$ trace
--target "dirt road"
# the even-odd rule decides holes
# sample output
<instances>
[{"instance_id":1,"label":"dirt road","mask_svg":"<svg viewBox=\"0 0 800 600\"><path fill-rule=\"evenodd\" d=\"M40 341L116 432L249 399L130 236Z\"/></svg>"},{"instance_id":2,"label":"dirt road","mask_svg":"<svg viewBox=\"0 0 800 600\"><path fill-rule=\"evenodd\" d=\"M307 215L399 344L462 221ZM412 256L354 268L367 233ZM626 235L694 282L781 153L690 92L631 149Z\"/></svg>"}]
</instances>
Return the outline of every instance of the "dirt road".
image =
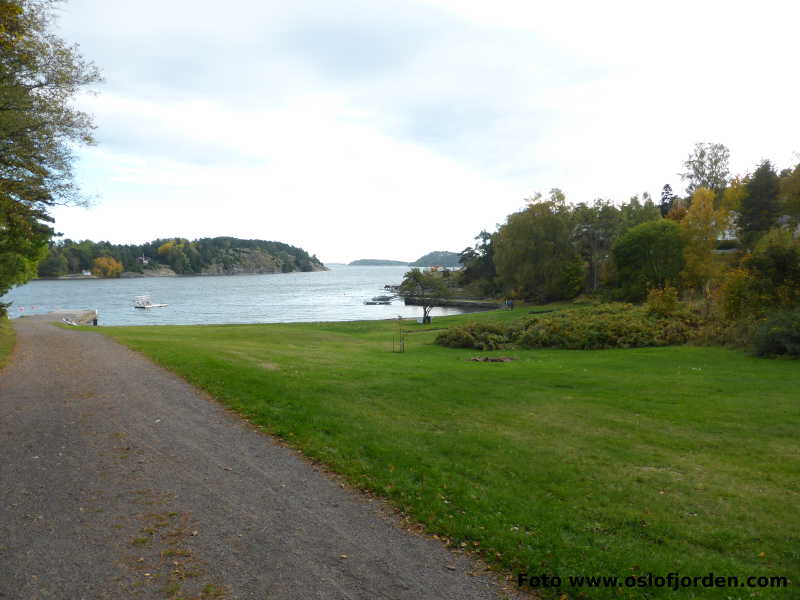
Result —
<instances>
[{"instance_id":1,"label":"dirt road","mask_svg":"<svg viewBox=\"0 0 800 600\"><path fill-rule=\"evenodd\" d=\"M379 504L347 489L168 372L102 335L54 327L46 317L28 317L14 321L19 341L9 364L0 374L0 599L113 599L139 598L322 599L486 599L502 597L489 577L470 575L473 564L432 540L403 531Z\"/></svg>"}]
</instances>

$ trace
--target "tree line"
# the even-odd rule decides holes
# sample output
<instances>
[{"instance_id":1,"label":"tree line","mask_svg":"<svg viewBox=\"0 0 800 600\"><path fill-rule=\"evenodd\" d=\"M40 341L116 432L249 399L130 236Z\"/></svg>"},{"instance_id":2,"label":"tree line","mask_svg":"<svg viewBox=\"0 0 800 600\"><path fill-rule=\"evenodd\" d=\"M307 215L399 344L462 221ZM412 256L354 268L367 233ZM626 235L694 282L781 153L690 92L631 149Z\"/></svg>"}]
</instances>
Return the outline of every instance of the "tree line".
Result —
<instances>
[{"instance_id":1,"label":"tree line","mask_svg":"<svg viewBox=\"0 0 800 600\"><path fill-rule=\"evenodd\" d=\"M183 275L200 274L215 266L222 272L230 272L255 253L272 261L278 271L284 272L301 271L311 271L322 266L316 256L309 255L305 250L281 242L258 240L247 240L228 237L201 238L193 241L182 238L159 239L140 245L103 242L63 240L51 242L46 256L38 266L39 277L56 277L90 271L99 276L114 277L124 271L141 273L146 269L164 265Z\"/></svg>"},{"instance_id":2,"label":"tree line","mask_svg":"<svg viewBox=\"0 0 800 600\"><path fill-rule=\"evenodd\" d=\"M769 160L759 163L752 173L732 178L728 168L729 150L722 144L698 143L684 164L685 197L676 195L669 184L664 185L658 204L647 193L619 205L604 199L568 205L563 191L552 189L546 198L539 194L527 200L525 208L513 214L493 233L482 231L476 238L476 244L460 252L461 283L485 295L504 295L539 302L571 299L582 293L599 294L610 300L642 301L650 289L672 286L688 297L709 297L738 269L743 268L762 244L797 248L797 232L800 225L800 165L778 172Z\"/></svg>"}]
</instances>

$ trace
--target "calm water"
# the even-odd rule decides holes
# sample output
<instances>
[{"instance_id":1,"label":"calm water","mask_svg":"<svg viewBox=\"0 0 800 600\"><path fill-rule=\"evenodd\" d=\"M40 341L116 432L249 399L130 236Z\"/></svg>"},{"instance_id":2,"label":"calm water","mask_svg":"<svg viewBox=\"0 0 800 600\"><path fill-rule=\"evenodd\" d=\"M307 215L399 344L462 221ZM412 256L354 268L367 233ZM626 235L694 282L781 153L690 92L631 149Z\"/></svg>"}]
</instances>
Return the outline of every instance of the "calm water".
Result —
<instances>
[{"instance_id":1,"label":"calm water","mask_svg":"<svg viewBox=\"0 0 800 600\"><path fill-rule=\"evenodd\" d=\"M333 266L330 271L265 275L147 278L103 280L77 280L33 281L15 289L0 299L4 302L14 301L8 313L12 318L28 314L40 314L59 309L95 309L99 311L101 325L136 325L337 321L396 318L399 314L405 317L421 317L422 308L404 305L400 299L389 305L366 306L363 301L384 293L384 284L399 284L408 267L367 267ZM134 296L149 294L154 303L167 303L169 307L143 310L132 308ZM457 314L464 311L452 308L434 308L433 315Z\"/></svg>"}]
</instances>

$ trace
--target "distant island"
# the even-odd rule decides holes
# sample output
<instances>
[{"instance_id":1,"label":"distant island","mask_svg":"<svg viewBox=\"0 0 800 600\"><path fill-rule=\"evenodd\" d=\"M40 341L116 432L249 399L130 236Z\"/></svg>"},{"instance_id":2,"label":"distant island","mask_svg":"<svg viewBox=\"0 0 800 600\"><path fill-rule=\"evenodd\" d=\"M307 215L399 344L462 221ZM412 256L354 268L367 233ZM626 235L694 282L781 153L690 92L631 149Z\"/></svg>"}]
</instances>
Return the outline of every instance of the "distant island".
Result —
<instances>
[{"instance_id":1,"label":"distant island","mask_svg":"<svg viewBox=\"0 0 800 600\"><path fill-rule=\"evenodd\" d=\"M349 266L407 266L410 264L405 261L388 260L380 259L360 259L349 262Z\"/></svg>"},{"instance_id":2,"label":"distant island","mask_svg":"<svg viewBox=\"0 0 800 600\"><path fill-rule=\"evenodd\" d=\"M86 240L78 242L68 239L52 243L46 256L39 265L38 276L43 278L128 277L190 275L218 275L255 274L320 271L328 269L313 255L309 255L305 250L281 242L258 240L247 240L230 237L196 239L192 241L182 238L158 239L142 245L122 245Z\"/></svg>"},{"instance_id":3,"label":"distant island","mask_svg":"<svg viewBox=\"0 0 800 600\"><path fill-rule=\"evenodd\" d=\"M434 251L423 256L409 265L413 267L431 267L436 266L453 268L461 266L459 261L460 257L459 253L444 251Z\"/></svg>"},{"instance_id":4,"label":"distant island","mask_svg":"<svg viewBox=\"0 0 800 600\"><path fill-rule=\"evenodd\" d=\"M437 266L442 267L455 268L461 266L459 261L460 257L459 253L444 251L434 251L423 256L413 262L379 259L361 259L350 262L348 266L400 266L423 267L432 267Z\"/></svg>"}]
</instances>

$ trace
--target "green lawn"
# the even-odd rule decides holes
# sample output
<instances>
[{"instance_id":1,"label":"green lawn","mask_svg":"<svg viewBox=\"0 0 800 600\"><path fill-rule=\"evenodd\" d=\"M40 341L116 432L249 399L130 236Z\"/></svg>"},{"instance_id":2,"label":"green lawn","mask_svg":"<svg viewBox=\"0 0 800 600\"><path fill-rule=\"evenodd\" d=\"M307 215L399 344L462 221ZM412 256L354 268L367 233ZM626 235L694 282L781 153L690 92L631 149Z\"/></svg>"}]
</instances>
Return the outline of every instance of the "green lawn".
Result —
<instances>
[{"instance_id":1,"label":"green lawn","mask_svg":"<svg viewBox=\"0 0 800 600\"><path fill-rule=\"evenodd\" d=\"M15 344L15 331L10 321L7 317L0 317L0 368L2 368L6 363Z\"/></svg>"},{"instance_id":2,"label":"green lawn","mask_svg":"<svg viewBox=\"0 0 800 600\"><path fill-rule=\"evenodd\" d=\"M492 354L434 346L435 329L472 319L516 319L531 309L520 307L515 310L435 319L429 328L407 323L410 333L405 354L391 353L396 322L104 328L100 330L177 372L257 424L347 477L354 484L381 494L437 535L480 553L490 563L506 570L559 576L664 574L737 576L784 575L796 580L800 569L800 369L798 361L768 361L721 348L685 347L596 351L499 351ZM795 584L789 590L632 588L591 590L591 598L798 598ZM467 359L480 354L506 355L518 360L506 363L476 363Z\"/></svg>"}]
</instances>

